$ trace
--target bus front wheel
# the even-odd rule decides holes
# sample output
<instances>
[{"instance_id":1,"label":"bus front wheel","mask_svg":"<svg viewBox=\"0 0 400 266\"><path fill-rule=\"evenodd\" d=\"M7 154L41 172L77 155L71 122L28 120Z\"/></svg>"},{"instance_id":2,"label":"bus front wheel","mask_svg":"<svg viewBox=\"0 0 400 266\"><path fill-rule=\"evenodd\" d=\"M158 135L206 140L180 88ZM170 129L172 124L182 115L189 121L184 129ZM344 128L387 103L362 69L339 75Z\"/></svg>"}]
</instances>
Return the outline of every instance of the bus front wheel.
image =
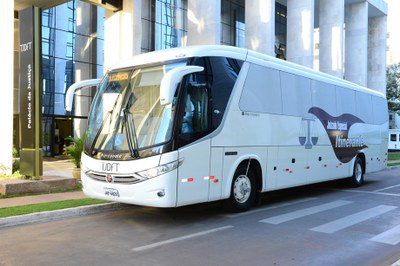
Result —
<instances>
[{"instance_id":1,"label":"bus front wheel","mask_svg":"<svg viewBox=\"0 0 400 266\"><path fill-rule=\"evenodd\" d=\"M246 211L254 204L256 193L255 177L253 172L251 168L248 169L246 165L240 165L236 171L232 181L230 196L226 201L225 199L224 205L225 209L231 212L241 212Z\"/></svg>"}]
</instances>

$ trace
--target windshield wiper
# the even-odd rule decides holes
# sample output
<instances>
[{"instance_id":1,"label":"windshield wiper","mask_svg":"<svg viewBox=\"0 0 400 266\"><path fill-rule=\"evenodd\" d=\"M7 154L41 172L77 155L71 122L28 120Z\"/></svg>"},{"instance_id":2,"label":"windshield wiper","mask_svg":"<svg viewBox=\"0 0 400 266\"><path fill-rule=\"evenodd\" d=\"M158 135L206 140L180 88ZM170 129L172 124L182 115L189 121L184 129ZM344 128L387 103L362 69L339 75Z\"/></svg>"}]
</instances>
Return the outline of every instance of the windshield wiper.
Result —
<instances>
[{"instance_id":1,"label":"windshield wiper","mask_svg":"<svg viewBox=\"0 0 400 266\"><path fill-rule=\"evenodd\" d=\"M131 156L135 158L139 158L138 146L138 142L136 133L136 129L132 115L128 108L125 108L123 112L124 114L124 122L126 126L126 132L128 145ZM133 135L133 140L132 138Z\"/></svg>"},{"instance_id":2,"label":"windshield wiper","mask_svg":"<svg viewBox=\"0 0 400 266\"><path fill-rule=\"evenodd\" d=\"M96 134L92 142L91 146L89 150L89 154L93 155L93 151L97 141L101 133L108 118L111 114L111 111L108 111L102 122L100 127L96 133Z\"/></svg>"},{"instance_id":3,"label":"windshield wiper","mask_svg":"<svg viewBox=\"0 0 400 266\"><path fill-rule=\"evenodd\" d=\"M130 109L135 101L136 101L135 97L133 93L131 93L129 97L128 101L124 109L123 110L124 119L124 123L126 126L126 132L128 145L131 156L135 158L140 158L138 150L139 147L136 133L136 129L134 119L131 112L130 113ZM132 138L133 135L133 140Z\"/></svg>"}]
</instances>

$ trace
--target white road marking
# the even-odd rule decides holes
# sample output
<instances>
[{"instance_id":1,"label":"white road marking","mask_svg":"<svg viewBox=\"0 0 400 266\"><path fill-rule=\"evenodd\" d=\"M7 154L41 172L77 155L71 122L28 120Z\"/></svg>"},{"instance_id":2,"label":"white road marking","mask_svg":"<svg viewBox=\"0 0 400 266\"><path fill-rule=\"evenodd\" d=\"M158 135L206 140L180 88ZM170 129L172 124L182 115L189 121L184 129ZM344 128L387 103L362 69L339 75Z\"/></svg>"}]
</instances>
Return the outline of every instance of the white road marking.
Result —
<instances>
[{"instance_id":1,"label":"white road marking","mask_svg":"<svg viewBox=\"0 0 400 266\"><path fill-rule=\"evenodd\" d=\"M264 208L260 208L249 211L243 212L242 213L230 214L223 215L223 217L232 218L233 218L250 215L256 213L265 211L278 208L285 207L301 203L317 199L318 198L313 198L309 197L311 198L306 198L298 200L287 201L283 203L278 203Z\"/></svg>"},{"instance_id":2,"label":"white road marking","mask_svg":"<svg viewBox=\"0 0 400 266\"><path fill-rule=\"evenodd\" d=\"M395 185L380 189L373 191L375 192L379 192L390 189L398 187L400 187L400 184L396 185Z\"/></svg>"},{"instance_id":3,"label":"white road marking","mask_svg":"<svg viewBox=\"0 0 400 266\"><path fill-rule=\"evenodd\" d=\"M318 232L326 233L330 234L351 226L382 214L388 212L397 208L397 207L393 206L379 205L379 206L362 211L345 217L328 223L322 225L311 229L310 230Z\"/></svg>"},{"instance_id":4,"label":"white road marking","mask_svg":"<svg viewBox=\"0 0 400 266\"><path fill-rule=\"evenodd\" d=\"M352 203L351 201L339 200L338 201L334 201L329 203L319 205L295 211L281 215L276 216L261 220L259 222L274 224L278 224L282 223L307 216L339 207Z\"/></svg>"},{"instance_id":5,"label":"white road marking","mask_svg":"<svg viewBox=\"0 0 400 266\"><path fill-rule=\"evenodd\" d=\"M400 258L398 261L394 262L391 266L400 266Z\"/></svg>"},{"instance_id":6,"label":"white road marking","mask_svg":"<svg viewBox=\"0 0 400 266\"><path fill-rule=\"evenodd\" d=\"M387 244L392 245L396 245L400 243L400 225L397 226L376 236L370 239L372 241ZM400 262L399 260L399 264L400 266Z\"/></svg>"},{"instance_id":7,"label":"white road marking","mask_svg":"<svg viewBox=\"0 0 400 266\"><path fill-rule=\"evenodd\" d=\"M150 249L169 244L184 240L201 236L209 234L228 229L233 228L233 226L223 226L225 227L221 227L209 230L196 233L180 237L178 237L159 242L148 245L137 247L132 249L132 251L138 252Z\"/></svg>"},{"instance_id":8,"label":"white road marking","mask_svg":"<svg viewBox=\"0 0 400 266\"><path fill-rule=\"evenodd\" d=\"M354 193L372 194L377 195L391 196L400 197L400 193L396 194L397 193L388 193L376 191L366 191L360 190L342 189L334 189L326 188L326 190L337 191L347 192Z\"/></svg>"}]
</instances>

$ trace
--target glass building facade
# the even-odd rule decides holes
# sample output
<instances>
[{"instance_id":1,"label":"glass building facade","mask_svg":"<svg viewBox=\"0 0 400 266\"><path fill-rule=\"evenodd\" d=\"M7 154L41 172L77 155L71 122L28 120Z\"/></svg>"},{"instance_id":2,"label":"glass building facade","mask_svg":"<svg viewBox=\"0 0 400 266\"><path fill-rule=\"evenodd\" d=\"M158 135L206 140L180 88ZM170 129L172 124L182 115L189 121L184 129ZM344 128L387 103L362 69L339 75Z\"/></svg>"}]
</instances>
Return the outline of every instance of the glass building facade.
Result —
<instances>
[{"instance_id":1,"label":"glass building facade","mask_svg":"<svg viewBox=\"0 0 400 266\"><path fill-rule=\"evenodd\" d=\"M276 57L283 59L286 59L286 44L287 22L287 7L281 4L277 3L275 5L275 35L276 41L275 39L276 47L275 49Z\"/></svg>"},{"instance_id":2,"label":"glass building facade","mask_svg":"<svg viewBox=\"0 0 400 266\"><path fill-rule=\"evenodd\" d=\"M64 104L66 89L75 82L86 79L101 77L103 73L104 33L104 9L74 0L64 4L42 11L42 84L43 94L42 98L43 126L43 150L45 155L50 156L62 154L66 137L74 136L75 131L80 136L86 126L88 113L91 101L96 89L77 91L75 98L74 110L70 113L66 113Z\"/></svg>"},{"instance_id":3,"label":"glass building facade","mask_svg":"<svg viewBox=\"0 0 400 266\"><path fill-rule=\"evenodd\" d=\"M158 50L176 47L185 46L186 44L187 32L187 0L142 0L142 34L143 32L141 47L142 53Z\"/></svg>"},{"instance_id":4,"label":"glass building facade","mask_svg":"<svg viewBox=\"0 0 400 266\"><path fill-rule=\"evenodd\" d=\"M221 0L221 44L245 48L245 0ZM285 57L286 42L287 22L287 7L279 3L275 3L275 27L276 47L275 52L277 57L284 59Z\"/></svg>"},{"instance_id":5,"label":"glass building facade","mask_svg":"<svg viewBox=\"0 0 400 266\"><path fill-rule=\"evenodd\" d=\"M245 48L245 0L222 0L221 5L221 44Z\"/></svg>"}]
</instances>

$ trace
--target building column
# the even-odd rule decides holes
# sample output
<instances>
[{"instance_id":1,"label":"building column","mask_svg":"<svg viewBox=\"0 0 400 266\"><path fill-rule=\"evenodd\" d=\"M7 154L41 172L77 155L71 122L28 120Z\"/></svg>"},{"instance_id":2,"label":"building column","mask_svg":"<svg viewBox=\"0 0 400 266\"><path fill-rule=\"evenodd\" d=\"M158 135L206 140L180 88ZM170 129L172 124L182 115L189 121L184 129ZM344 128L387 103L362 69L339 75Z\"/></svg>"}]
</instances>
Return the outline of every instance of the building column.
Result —
<instances>
[{"instance_id":1,"label":"building column","mask_svg":"<svg viewBox=\"0 0 400 266\"><path fill-rule=\"evenodd\" d=\"M275 56L275 0L261 0L257 1L245 1L245 16L246 32L245 30L246 38L246 48L270 55Z\"/></svg>"},{"instance_id":2,"label":"building column","mask_svg":"<svg viewBox=\"0 0 400 266\"><path fill-rule=\"evenodd\" d=\"M400 1L396 0L389 0L388 3L387 23L388 31L389 36L387 41L388 45L387 64L390 65L400 62L400 49L397 48L400 47L400 32L397 27L398 27L398 22L399 18L398 17L400 13Z\"/></svg>"},{"instance_id":3,"label":"building column","mask_svg":"<svg viewBox=\"0 0 400 266\"><path fill-rule=\"evenodd\" d=\"M298 64L312 68L314 59L313 57L314 21L314 0L288 0L287 3L287 60Z\"/></svg>"},{"instance_id":4,"label":"building column","mask_svg":"<svg viewBox=\"0 0 400 266\"><path fill-rule=\"evenodd\" d=\"M320 55L319 59L320 71L343 79L343 57L344 53L343 51L344 29L344 17L345 7L344 0L337 0L333 1L329 0L320 0L319 12L320 44L319 46L320 50Z\"/></svg>"},{"instance_id":5,"label":"building column","mask_svg":"<svg viewBox=\"0 0 400 266\"><path fill-rule=\"evenodd\" d=\"M221 42L221 1L209 0L188 0L188 9L187 14L188 18L187 41L187 45L199 45L208 44L210 45L215 44L219 45Z\"/></svg>"},{"instance_id":6,"label":"building column","mask_svg":"<svg viewBox=\"0 0 400 266\"><path fill-rule=\"evenodd\" d=\"M346 80L353 82L362 86L367 86L368 38L368 2L364 0L364 2L346 5L345 10L345 76L344 74Z\"/></svg>"},{"instance_id":7,"label":"building column","mask_svg":"<svg viewBox=\"0 0 400 266\"><path fill-rule=\"evenodd\" d=\"M13 136L13 96L14 88L13 84L14 78L14 68L9 66L14 66L14 1L5 1L0 9L0 24L2 28L2 39L0 52L0 56L3 66L8 66L1 69L0 74L1 85L0 92L1 90L0 104L2 111L0 118L1 131L0 144L0 174L12 174L12 158Z\"/></svg>"},{"instance_id":8,"label":"building column","mask_svg":"<svg viewBox=\"0 0 400 266\"><path fill-rule=\"evenodd\" d=\"M142 1L123 0L123 10L116 12L106 10L104 26L104 33L105 37L104 44L104 70L106 71L109 67L122 60L130 58L133 56L141 53L142 28L141 19L141 15Z\"/></svg>"},{"instance_id":9,"label":"building column","mask_svg":"<svg viewBox=\"0 0 400 266\"><path fill-rule=\"evenodd\" d=\"M368 81L367 86L372 89L379 91L386 95L386 62L387 32L387 16L380 16L376 17L370 18L368 26L369 31L368 44Z\"/></svg>"}]
</instances>

